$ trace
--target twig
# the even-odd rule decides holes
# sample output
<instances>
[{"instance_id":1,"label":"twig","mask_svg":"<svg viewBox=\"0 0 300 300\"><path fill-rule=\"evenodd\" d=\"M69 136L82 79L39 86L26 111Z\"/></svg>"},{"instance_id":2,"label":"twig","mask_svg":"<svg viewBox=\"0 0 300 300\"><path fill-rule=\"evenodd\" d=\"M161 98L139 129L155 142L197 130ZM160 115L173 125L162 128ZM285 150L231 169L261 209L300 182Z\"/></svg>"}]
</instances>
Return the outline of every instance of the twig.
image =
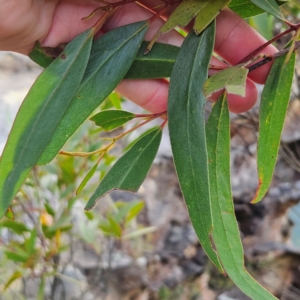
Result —
<instances>
[{"instance_id":1,"label":"twig","mask_svg":"<svg viewBox=\"0 0 300 300\"><path fill-rule=\"evenodd\" d=\"M267 57L255 64L249 67L248 66L249 72L251 72L264 65L272 61L276 60L276 59L285 55L289 53L290 49L291 48L286 48L288 49L284 49L272 55L267 54L269 55ZM294 51L298 50L300 47L300 41L299 41L297 42L296 42L294 47Z\"/></svg>"}]
</instances>

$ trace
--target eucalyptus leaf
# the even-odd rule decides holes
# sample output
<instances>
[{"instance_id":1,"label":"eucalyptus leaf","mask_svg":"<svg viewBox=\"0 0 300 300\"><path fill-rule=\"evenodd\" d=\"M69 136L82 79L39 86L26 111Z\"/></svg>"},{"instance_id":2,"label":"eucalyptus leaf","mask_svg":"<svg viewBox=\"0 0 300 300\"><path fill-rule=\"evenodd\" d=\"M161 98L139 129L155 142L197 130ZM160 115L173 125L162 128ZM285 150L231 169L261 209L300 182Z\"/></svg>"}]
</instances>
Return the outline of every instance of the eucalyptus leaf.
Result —
<instances>
[{"instance_id":1,"label":"eucalyptus leaf","mask_svg":"<svg viewBox=\"0 0 300 300\"><path fill-rule=\"evenodd\" d=\"M168 113L170 137L175 166L181 189L188 208L190 217L194 228L202 246L209 257L219 270L223 270L217 255L212 246L211 241L211 233L213 225L210 202L209 180L205 128L205 121L204 110L206 99L202 91L202 87L208 76L208 69L214 46L215 32L215 22L213 22L201 35L197 36L194 31L191 31L182 46L171 75L168 105Z\"/></svg>"},{"instance_id":2,"label":"eucalyptus leaf","mask_svg":"<svg viewBox=\"0 0 300 300\"><path fill-rule=\"evenodd\" d=\"M236 94L245 97L246 91L246 81L249 70L242 65L238 65L233 67L227 68L212 76L205 82L204 87L204 93L206 97L210 97L214 92L220 91L224 89L230 94Z\"/></svg>"},{"instance_id":3,"label":"eucalyptus leaf","mask_svg":"<svg viewBox=\"0 0 300 300\"><path fill-rule=\"evenodd\" d=\"M94 42L92 47L90 59L82 81L76 94L72 100L59 125L51 141L45 150L38 162L40 165L48 163L54 158L67 141L75 132L79 127L91 114L107 97L115 88L123 78L129 69L140 47L145 34L149 26L148 20L136 23L130 24L110 31Z\"/></svg>"},{"instance_id":4,"label":"eucalyptus leaf","mask_svg":"<svg viewBox=\"0 0 300 300\"><path fill-rule=\"evenodd\" d=\"M252 4L251 0L231 0L230 5L229 3L229 8L238 14L243 18L247 18L260 14L264 13L265 11L253 3ZM286 1L277 1L275 2L279 5L282 5L286 3Z\"/></svg>"},{"instance_id":5,"label":"eucalyptus leaf","mask_svg":"<svg viewBox=\"0 0 300 300\"><path fill-rule=\"evenodd\" d=\"M265 195L271 183L280 144L280 139L285 117L289 102L294 73L295 61L295 52L287 64L285 64L286 56L281 57L274 62L262 94L260 106L259 125L259 133L257 153L258 168L259 186L253 201L255 203L259 202Z\"/></svg>"},{"instance_id":6,"label":"eucalyptus leaf","mask_svg":"<svg viewBox=\"0 0 300 300\"><path fill-rule=\"evenodd\" d=\"M37 162L53 135L69 104L74 96L85 71L90 53L94 31L92 29L83 33L77 37L67 46L62 54L42 72L32 87L24 100L16 117L0 161L0 218L4 215L28 174Z\"/></svg>"},{"instance_id":7,"label":"eucalyptus leaf","mask_svg":"<svg viewBox=\"0 0 300 300\"><path fill-rule=\"evenodd\" d=\"M207 145L208 153L211 201L213 220L213 224L212 237L222 265L229 276L236 285L247 295L253 299L266 300L277 299L259 284L246 270L244 264L244 254L238 226L235 215L234 207L231 193L230 170L230 119L228 106L226 97L224 95L214 106L206 126Z\"/></svg>"},{"instance_id":8,"label":"eucalyptus leaf","mask_svg":"<svg viewBox=\"0 0 300 300\"><path fill-rule=\"evenodd\" d=\"M232 0L216 0L212 1L209 1L205 3L205 4L199 12L195 19L194 28L196 34L200 34L216 17L230 2Z\"/></svg>"},{"instance_id":9,"label":"eucalyptus leaf","mask_svg":"<svg viewBox=\"0 0 300 300\"><path fill-rule=\"evenodd\" d=\"M89 200L85 208L87 210L93 209L96 204L96 201L112 190L119 189L133 192L137 192L137 191L144 180L150 168L158 150L162 135L162 128L156 127L150 131L136 142L113 166L105 176L96 190Z\"/></svg>"},{"instance_id":10,"label":"eucalyptus leaf","mask_svg":"<svg viewBox=\"0 0 300 300\"><path fill-rule=\"evenodd\" d=\"M199 12L202 8L206 6L211 0L182 0L182 2L176 8L157 32L149 44L147 48L146 53L150 51L152 47L160 35L168 32L175 28L177 26L185 27Z\"/></svg>"},{"instance_id":11,"label":"eucalyptus leaf","mask_svg":"<svg viewBox=\"0 0 300 300\"><path fill-rule=\"evenodd\" d=\"M89 119L94 122L95 122L96 125L102 127L104 130L109 131L113 130L123 125L129 121L135 118L135 114L126 111L120 110L106 110L98 113Z\"/></svg>"},{"instance_id":12,"label":"eucalyptus leaf","mask_svg":"<svg viewBox=\"0 0 300 300\"><path fill-rule=\"evenodd\" d=\"M180 49L179 47L173 46L168 44L156 43L155 44L150 52L146 56L144 53L147 47L148 43L144 41L133 63L125 77L125 79L148 79L165 78L170 77L171 72Z\"/></svg>"},{"instance_id":13,"label":"eucalyptus leaf","mask_svg":"<svg viewBox=\"0 0 300 300\"><path fill-rule=\"evenodd\" d=\"M146 56L144 53L149 43L144 41L141 46L130 68L124 78L127 79L148 79L165 78L170 77L171 72L177 56L179 52L180 48L172 45L160 43L155 43L151 51ZM44 68L50 64L54 60L48 56L49 49L39 47L40 46L38 42L29 57L35 62ZM56 48L51 48L51 53L57 51Z\"/></svg>"},{"instance_id":14,"label":"eucalyptus leaf","mask_svg":"<svg viewBox=\"0 0 300 300\"><path fill-rule=\"evenodd\" d=\"M251 0L253 3L265 11L278 18L283 20L285 19L282 13L281 12L279 7L275 0Z\"/></svg>"}]
</instances>

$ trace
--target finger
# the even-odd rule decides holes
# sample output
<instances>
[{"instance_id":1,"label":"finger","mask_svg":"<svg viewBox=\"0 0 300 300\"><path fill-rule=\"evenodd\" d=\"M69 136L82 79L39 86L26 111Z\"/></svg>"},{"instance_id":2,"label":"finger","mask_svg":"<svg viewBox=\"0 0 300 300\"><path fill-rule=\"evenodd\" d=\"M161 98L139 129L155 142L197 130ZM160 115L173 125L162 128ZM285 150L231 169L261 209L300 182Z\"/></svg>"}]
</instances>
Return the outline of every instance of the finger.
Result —
<instances>
[{"instance_id":1,"label":"finger","mask_svg":"<svg viewBox=\"0 0 300 300\"><path fill-rule=\"evenodd\" d=\"M218 54L232 65L236 64L253 51L266 42L266 40L260 35L241 18L229 9L225 9L217 18L217 27L215 47L215 52ZM269 73L272 63L269 63L250 73L249 77L257 83L264 84ZM268 45L261 53L273 54L279 51L272 45Z\"/></svg>"}]
</instances>

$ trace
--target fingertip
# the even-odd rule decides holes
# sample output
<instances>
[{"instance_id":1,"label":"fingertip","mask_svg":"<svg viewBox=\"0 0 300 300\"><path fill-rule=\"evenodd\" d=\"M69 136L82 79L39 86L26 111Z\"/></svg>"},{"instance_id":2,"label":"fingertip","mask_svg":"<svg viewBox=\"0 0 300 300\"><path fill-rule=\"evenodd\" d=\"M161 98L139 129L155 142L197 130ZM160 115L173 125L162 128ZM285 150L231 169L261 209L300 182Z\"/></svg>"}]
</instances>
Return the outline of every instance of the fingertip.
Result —
<instances>
[{"instance_id":1,"label":"fingertip","mask_svg":"<svg viewBox=\"0 0 300 300\"><path fill-rule=\"evenodd\" d=\"M247 111L252 108L255 104L257 100L258 96L258 92L254 82L248 79L246 85L246 97L242 97L237 95L232 94L228 94L228 103L230 111L234 113L242 113Z\"/></svg>"},{"instance_id":2,"label":"fingertip","mask_svg":"<svg viewBox=\"0 0 300 300\"><path fill-rule=\"evenodd\" d=\"M247 79L246 86L246 95L247 96L243 97L233 94L228 94L227 98L230 111L234 113L241 113L247 111L252 108L255 104L257 100L258 96L258 92L254 82L250 81L252 80ZM214 93L209 99L213 101L217 101L221 95L222 95L223 91L219 91L219 92Z\"/></svg>"}]
</instances>

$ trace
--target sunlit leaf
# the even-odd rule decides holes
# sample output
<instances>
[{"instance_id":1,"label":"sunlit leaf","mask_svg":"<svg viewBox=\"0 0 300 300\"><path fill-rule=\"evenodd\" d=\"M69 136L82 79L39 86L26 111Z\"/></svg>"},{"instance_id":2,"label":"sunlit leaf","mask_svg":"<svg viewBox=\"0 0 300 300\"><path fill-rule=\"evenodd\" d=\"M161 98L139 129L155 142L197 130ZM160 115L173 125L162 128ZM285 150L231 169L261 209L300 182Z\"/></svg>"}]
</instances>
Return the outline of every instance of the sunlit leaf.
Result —
<instances>
[{"instance_id":1,"label":"sunlit leaf","mask_svg":"<svg viewBox=\"0 0 300 300\"><path fill-rule=\"evenodd\" d=\"M9 207L6 212L5 215L8 219L13 220L15 219L13 211L11 207Z\"/></svg>"},{"instance_id":2,"label":"sunlit leaf","mask_svg":"<svg viewBox=\"0 0 300 300\"><path fill-rule=\"evenodd\" d=\"M195 33L200 34L216 17L230 2L232 0L215 0L213 1L209 1L205 3L207 5L204 5L198 14L195 19L194 27Z\"/></svg>"},{"instance_id":3,"label":"sunlit leaf","mask_svg":"<svg viewBox=\"0 0 300 300\"><path fill-rule=\"evenodd\" d=\"M122 229L120 225L121 224L119 224L110 216L109 215L108 219L110 226L111 232L109 233L111 233L117 237L119 237L119 239L122 235Z\"/></svg>"},{"instance_id":4,"label":"sunlit leaf","mask_svg":"<svg viewBox=\"0 0 300 300\"><path fill-rule=\"evenodd\" d=\"M136 116L133 113L121 110L106 110L99 113L98 113L89 119L92 121L98 126L101 126L104 130L109 131L113 130L123 125L134 118Z\"/></svg>"},{"instance_id":5,"label":"sunlit leaf","mask_svg":"<svg viewBox=\"0 0 300 300\"><path fill-rule=\"evenodd\" d=\"M241 65L238 65L233 67L227 68L212 76L205 82L204 87L204 93L206 97L210 97L214 92L220 91L224 89L230 94L236 94L245 97L246 91L246 81L249 70Z\"/></svg>"},{"instance_id":6,"label":"sunlit leaf","mask_svg":"<svg viewBox=\"0 0 300 300\"><path fill-rule=\"evenodd\" d=\"M22 278L23 274L21 272L17 271L16 272L15 271L6 283L3 289L3 291L5 291L9 288L12 283L18 279Z\"/></svg>"},{"instance_id":7,"label":"sunlit leaf","mask_svg":"<svg viewBox=\"0 0 300 300\"><path fill-rule=\"evenodd\" d=\"M30 231L28 227L24 224L16 221L8 220L2 220L4 221L0 222L0 228L5 227L3 228L7 228L13 231L18 234L23 234L24 232L28 232Z\"/></svg>"},{"instance_id":8,"label":"sunlit leaf","mask_svg":"<svg viewBox=\"0 0 300 300\"><path fill-rule=\"evenodd\" d=\"M12 128L7 142L0 160L0 217L2 217L5 213L29 172L37 162L53 135L70 102L75 94L84 73L89 58L93 35L94 30L88 30L77 37L67 46L62 54L52 63L44 71L38 78L34 84L23 102L17 115Z\"/></svg>"},{"instance_id":9,"label":"sunlit leaf","mask_svg":"<svg viewBox=\"0 0 300 300\"><path fill-rule=\"evenodd\" d=\"M295 54L293 54L289 62L285 64L286 56L281 57L274 62L263 91L260 105L259 128L259 133L257 154L258 166L259 186L253 201L255 203L259 202L265 195L271 183L280 143L280 139L286 113L290 97L292 83L293 79L295 63Z\"/></svg>"},{"instance_id":10,"label":"sunlit leaf","mask_svg":"<svg viewBox=\"0 0 300 300\"><path fill-rule=\"evenodd\" d=\"M88 202L85 208L87 210L91 210L96 205L96 201L112 190L115 189L119 189L133 192L137 192L137 191L144 180L149 170L156 155L162 136L162 130L160 127L156 127L146 135L145 135L134 144L113 166L105 176Z\"/></svg>"},{"instance_id":11,"label":"sunlit leaf","mask_svg":"<svg viewBox=\"0 0 300 300\"><path fill-rule=\"evenodd\" d=\"M83 190L87 184L90 179L92 178L96 171L99 164L99 162L97 162L90 170L86 175L80 184L76 192L76 195L79 195Z\"/></svg>"},{"instance_id":12,"label":"sunlit leaf","mask_svg":"<svg viewBox=\"0 0 300 300\"><path fill-rule=\"evenodd\" d=\"M209 162L210 187L213 222L213 229L212 234L213 240L223 267L231 279L238 287L242 291L252 299L267 300L277 299L261 286L246 270L244 264L244 254L238 226L235 215L234 207L231 193L230 170L230 120L228 107L226 98L224 95L214 106L206 127L207 143Z\"/></svg>"},{"instance_id":13,"label":"sunlit leaf","mask_svg":"<svg viewBox=\"0 0 300 300\"><path fill-rule=\"evenodd\" d=\"M175 165L181 189L189 211L190 218L203 248L215 265L222 271L222 267L219 262L217 255L213 248L211 243L212 219L210 202L209 181L205 128L205 121L204 110L206 99L202 91L202 87L208 76L208 69L214 45L215 31L215 25L213 22L199 37L192 31L184 41L171 75L168 106L169 126L170 136Z\"/></svg>"},{"instance_id":14,"label":"sunlit leaf","mask_svg":"<svg viewBox=\"0 0 300 300\"><path fill-rule=\"evenodd\" d=\"M45 150L41 158L39 159L38 164L45 164L51 161L57 154L66 142L74 133L78 128L91 114L107 97L114 89L123 78L129 69L138 51L149 25L148 21L143 21L114 29L95 41L92 47L90 59L84 76L79 88L70 105L59 125L50 143Z\"/></svg>"},{"instance_id":15,"label":"sunlit leaf","mask_svg":"<svg viewBox=\"0 0 300 300\"><path fill-rule=\"evenodd\" d=\"M149 44L145 52L146 53L150 51L155 42L161 34L167 33L173 29L177 26L185 27L199 12L204 6L208 4L211 0L201 0L203 1L195 0L183 0L174 11L168 18L167 20L158 31L153 38Z\"/></svg>"}]
</instances>

